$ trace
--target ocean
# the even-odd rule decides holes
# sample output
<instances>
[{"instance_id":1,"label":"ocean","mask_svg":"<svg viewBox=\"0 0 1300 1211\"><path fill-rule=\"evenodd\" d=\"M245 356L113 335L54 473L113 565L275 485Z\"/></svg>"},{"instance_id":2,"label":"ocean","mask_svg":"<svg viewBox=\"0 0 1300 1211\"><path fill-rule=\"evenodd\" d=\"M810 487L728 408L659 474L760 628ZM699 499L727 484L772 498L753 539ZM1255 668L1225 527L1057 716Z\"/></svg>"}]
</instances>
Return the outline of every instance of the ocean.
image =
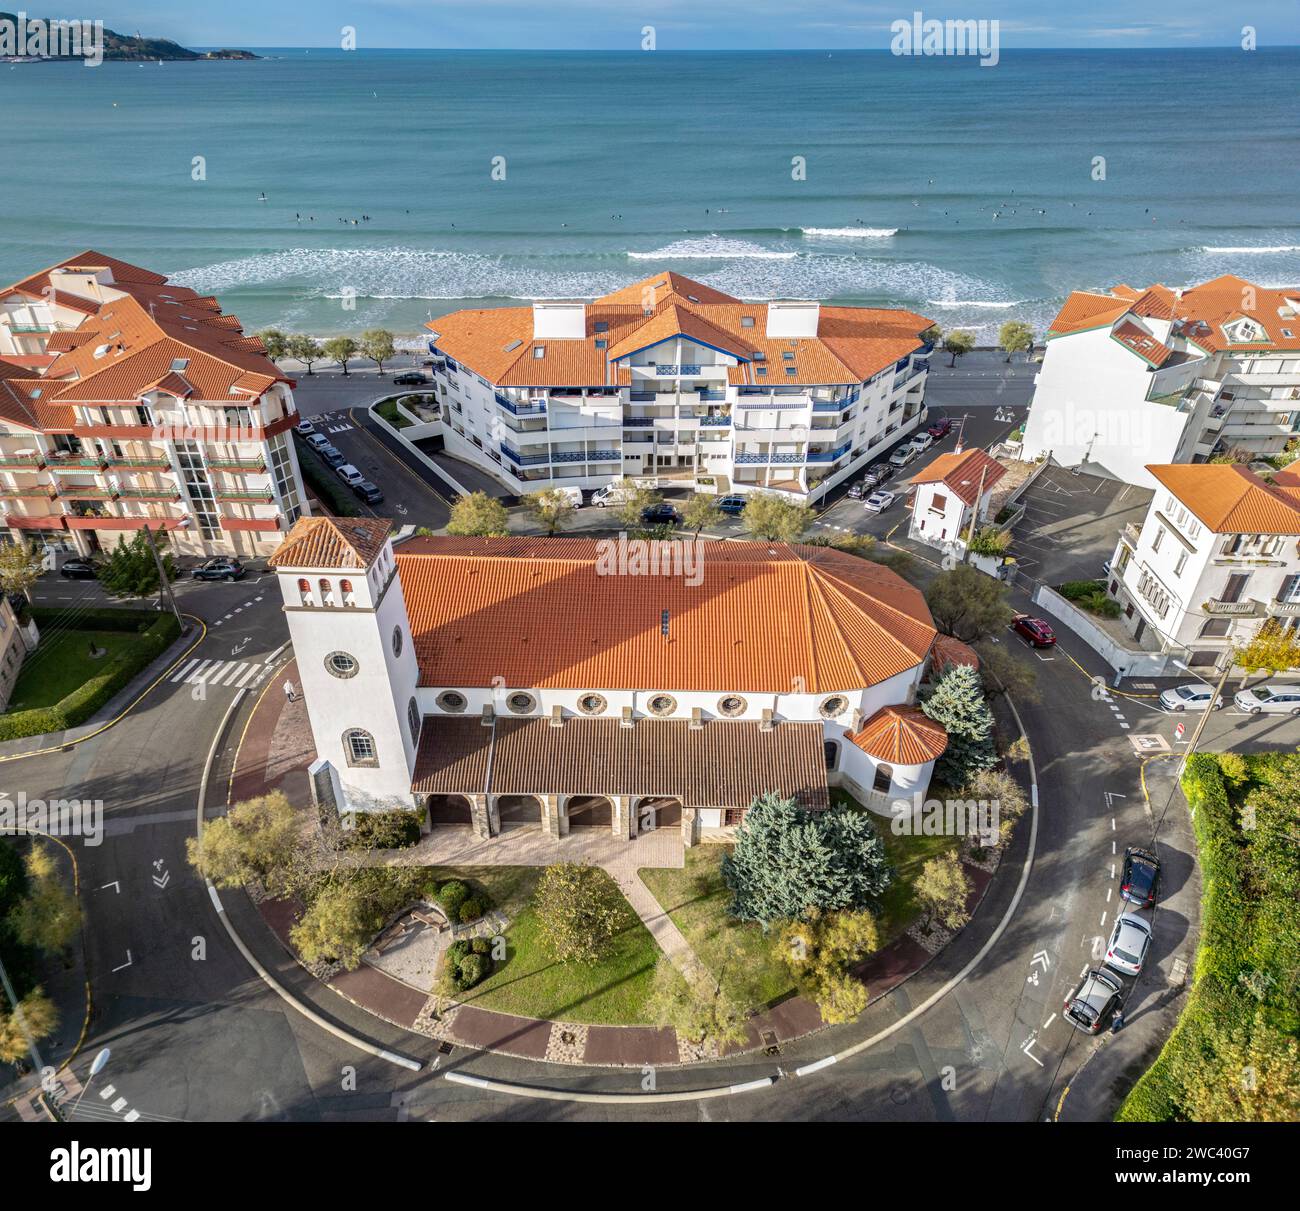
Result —
<instances>
[{"instance_id":1,"label":"ocean","mask_svg":"<svg viewBox=\"0 0 1300 1211\"><path fill-rule=\"evenodd\" d=\"M898 58L882 52L665 53L268 50L259 62L0 65L10 219L0 229L0 280L9 281L88 246L145 265L220 299L250 330L273 324L322 336L380 324L410 335L447 310L539 297L594 296L668 267L744 298L799 297L914 308L947 327L970 326L987 342L1006 318L1027 318L1041 332L1069 290L1160 281L1177 286L1232 271L1267 285L1300 285L1300 133L1295 95L1300 50L1003 51L998 67L982 68L976 58Z\"/></svg>"}]
</instances>

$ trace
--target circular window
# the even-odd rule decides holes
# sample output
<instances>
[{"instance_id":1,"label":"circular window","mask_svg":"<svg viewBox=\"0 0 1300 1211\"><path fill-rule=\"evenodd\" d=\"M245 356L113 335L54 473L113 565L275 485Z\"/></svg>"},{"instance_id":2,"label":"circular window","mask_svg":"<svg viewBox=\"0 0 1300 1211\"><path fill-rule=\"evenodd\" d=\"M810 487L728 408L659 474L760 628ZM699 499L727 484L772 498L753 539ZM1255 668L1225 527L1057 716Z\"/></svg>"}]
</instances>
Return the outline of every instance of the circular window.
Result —
<instances>
[{"instance_id":1,"label":"circular window","mask_svg":"<svg viewBox=\"0 0 1300 1211\"><path fill-rule=\"evenodd\" d=\"M443 712L456 713L464 711L467 705L467 698L459 692L448 690L437 696L436 704Z\"/></svg>"},{"instance_id":2,"label":"circular window","mask_svg":"<svg viewBox=\"0 0 1300 1211\"><path fill-rule=\"evenodd\" d=\"M843 715L849 708L849 701L844 695L833 695L823 700L820 706L820 713L823 718L830 719Z\"/></svg>"},{"instance_id":3,"label":"circular window","mask_svg":"<svg viewBox=\"0 0 1300 1211\"><path fill-rule=\"evenodd\" d=\"M656 694L649 699L648 708L652 714L659 716L665 716L673 714L676 709L676 701L672 696L665 694Z\"/></svg>"},{"instance_id":4,"label":"circular window","mask_svg":"<svg viewBox=\"0 0 1300 1211\"><path fill-rule=\"evenodd\" d=\"M536 700L531 694L517 692L510 694L507 698L507 706L512 713L519 714L528 714L536 709Z\"/></svg>"},{"instance_id":5,"label":"circular window","mask_svg":"<svg viewBox=\"0 0 1300 1211\"><path fill-rule=\"evenodd\" d=\"M589 693L581 696L578 701L579 708L584 714L597 715L604 713L607 707L607 701L602 695L595 693Z\"/></svg>"},{"instance_id":6,"label":"circular window","mask_svg":"<svg viewBox=\"0 0 1300 1211\"><path fill-rule=\"evenodd\" d=\"M400 626L395 626L392 635L392 648L394 657L400 657L403 647L403 634Z\"/></svg>"},{"instance_id":7,"label":"circular window","mask_svg":"<svg viewBox=\"0 0 1300 1211\"><path fill-rule=\"evenodd\" d=\"M736 695L727 695L719 699L717 705L718 714L728 717L734 717L743 714L747 706L746 701L743 697Z\"/></svg>"},{"instance_id":8,"label":"circular window","mask_svg":"<svg viewBox=\"0 0 1300 1211\"><path fill-rule=\"evenodd\" d=\"M340 678L349 678L355 676L360 668L354 656L342 651L336 651L329 654L325 660L325 668L334 676Z\"/></svg>"}]
</instances>

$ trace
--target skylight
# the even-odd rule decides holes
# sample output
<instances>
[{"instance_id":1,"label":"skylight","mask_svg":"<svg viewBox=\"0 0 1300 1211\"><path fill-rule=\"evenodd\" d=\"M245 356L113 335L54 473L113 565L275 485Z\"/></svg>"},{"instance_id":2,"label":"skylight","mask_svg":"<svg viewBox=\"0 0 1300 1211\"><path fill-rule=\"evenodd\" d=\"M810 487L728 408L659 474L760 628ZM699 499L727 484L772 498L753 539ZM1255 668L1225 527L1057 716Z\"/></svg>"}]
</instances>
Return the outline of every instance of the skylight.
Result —
<instances>
[{"instance_id":1,"label":"skylight","mask_svg":"<svg viewBox=\"0 0 1300 1211\"><path fill-rule=\"evenodd\" d=\"M523 344L522 340L517 339L512 341L503 347L503 352L511 352L518 348Z\"/></svg>"},{"instance_id":2,"label":"skylight","mask_svg":"<svg viewBox=\"0 0 1300 1211\"><path fill-rule=\"evenodd\" d=\"M536 359L543 359L545 355L545 346L538 345L533 348L533 357Z\"/></svg>"},{"instance_id":3,"label":"skylight","mask_svg":"<svg viewBox=\"0 0 1300 1211\"><path fill-rule=\"evenodd\" d=\"M173 359L171 366L171 371L178 373L182 373L188 368L189 362L188 358L178 358Z\"/></svg>"},{"instance_id":4,"label":"skylight","mask_svg":"<svg viewBox=\"0 0 1300 1211\"><path fill-rule=\"evenodd\" d=\"M740 323L742 327L753 328L756 319L751 315L744 315L740 317Z\"/></svg>"},{"instance_id":5,"label":"skylight","mask_svg":"<svg viewBox=\"0 0 1300 1211\"><path fill-rule=\"evenodd\" d=\"M607 332L609 328L608 322L599 320L594 322L594 331L597 333Z\"/></svg>"}]
</instances>

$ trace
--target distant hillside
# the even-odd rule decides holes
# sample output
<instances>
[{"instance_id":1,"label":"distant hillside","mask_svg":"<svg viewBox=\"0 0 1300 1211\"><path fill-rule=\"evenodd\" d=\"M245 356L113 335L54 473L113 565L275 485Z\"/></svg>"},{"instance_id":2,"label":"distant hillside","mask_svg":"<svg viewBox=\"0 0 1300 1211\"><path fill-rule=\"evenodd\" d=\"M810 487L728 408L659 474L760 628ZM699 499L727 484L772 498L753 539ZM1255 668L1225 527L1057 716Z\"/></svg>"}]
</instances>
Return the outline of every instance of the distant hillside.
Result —
<instances>
[{"instance_id":1,"label":"distant hillside","mask_svg":"<svg viewBox=\"0 0 1300 1211\"><path fill-rule=\"evenodd\" d=\"M211 60L251 60L260 58L251 52L243 50L225 49L207 52L199 52L186 48L171 40L124 35L108 29L104 29L104 60L127 61L166 60L180 61ZM18 19L14 13L0 12L0 21L6 21L17 27ZM36 18L28 16L26 22L29 27ZM71 56L51 56L57 58L68 58Z\"/></svg>"}]
</instances>

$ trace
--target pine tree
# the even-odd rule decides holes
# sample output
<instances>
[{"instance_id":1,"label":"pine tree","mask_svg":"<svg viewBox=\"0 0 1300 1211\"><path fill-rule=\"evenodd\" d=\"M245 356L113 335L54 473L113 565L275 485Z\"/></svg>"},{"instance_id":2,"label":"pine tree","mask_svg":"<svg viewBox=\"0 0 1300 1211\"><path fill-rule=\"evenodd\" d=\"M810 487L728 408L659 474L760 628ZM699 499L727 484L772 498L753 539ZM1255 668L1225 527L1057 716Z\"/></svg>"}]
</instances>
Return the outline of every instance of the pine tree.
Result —
<instances>
[{"instance_id":1,"label":"pine tree","mask_svg":"<svg viewBox=\"0 0 1300 1211\"><path fill-rule=\"evenodd\" d=\"M922 711L944 727L948 734L948 746L936 764L934 775L949 786L961 786L969 775L979 770L992 768L998 761L992 735L993 717L985 699L978 670L968 665L952 666L934 685L921 704Z\"/></svg>"}]
</instances>

